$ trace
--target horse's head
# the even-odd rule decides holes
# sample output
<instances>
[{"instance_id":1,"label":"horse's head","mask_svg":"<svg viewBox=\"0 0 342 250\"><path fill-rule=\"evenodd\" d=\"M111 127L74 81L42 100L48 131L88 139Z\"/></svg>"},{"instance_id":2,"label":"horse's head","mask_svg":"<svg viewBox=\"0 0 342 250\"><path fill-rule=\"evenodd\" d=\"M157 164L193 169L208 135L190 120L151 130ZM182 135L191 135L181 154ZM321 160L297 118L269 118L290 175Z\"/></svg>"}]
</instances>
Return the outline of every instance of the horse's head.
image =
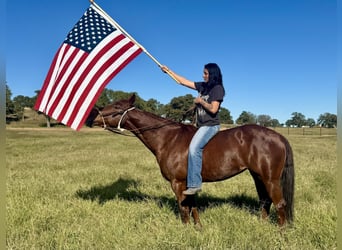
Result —
<instances>
[{"instance_id":1,"label":"horse's head","mask_svg":"<svg viewBox=\"0 0 342 250\"><path fill-rule=\"evenodd\" d=\"M103 127L106 126L113 127L117 127L121 116L124 112L132 108L135 101L135 95L133 94L130 98L117 101L102 108L93 108L90 113L86 121L86 125L90 127L95 126L99 126Z\"/></svg>"}]
</instances>

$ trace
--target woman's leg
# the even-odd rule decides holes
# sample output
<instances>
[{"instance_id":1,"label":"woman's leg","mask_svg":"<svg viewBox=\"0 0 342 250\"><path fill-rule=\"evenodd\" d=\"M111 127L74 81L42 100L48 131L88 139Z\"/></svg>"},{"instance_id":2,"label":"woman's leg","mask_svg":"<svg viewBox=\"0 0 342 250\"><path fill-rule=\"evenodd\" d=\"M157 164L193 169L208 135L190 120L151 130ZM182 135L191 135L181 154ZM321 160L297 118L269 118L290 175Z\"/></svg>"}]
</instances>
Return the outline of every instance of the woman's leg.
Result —
<instances>
[{"instance_id":1,"label":"woman's leg","mask_svg":"<svg viewBox=\"0 0 342 250\"><path fill-rule=\"evenodd\" d=\"M189 147L188 162L187 185L188 188L200 188L202 184L201 169L202 171L202 153L205 146L214 135L219 131L220 128L219 124L215 126L203 126L199 128L195 134L192 139Z\"/></svg>"}]
</instances>

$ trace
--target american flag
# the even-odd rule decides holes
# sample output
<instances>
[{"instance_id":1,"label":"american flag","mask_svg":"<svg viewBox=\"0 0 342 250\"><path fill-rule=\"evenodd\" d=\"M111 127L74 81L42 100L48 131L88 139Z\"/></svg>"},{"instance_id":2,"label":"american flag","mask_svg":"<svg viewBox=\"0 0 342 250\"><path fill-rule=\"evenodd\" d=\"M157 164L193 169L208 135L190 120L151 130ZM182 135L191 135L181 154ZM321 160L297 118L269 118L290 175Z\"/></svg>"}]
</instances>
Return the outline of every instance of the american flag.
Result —
<instances>
[{"instance_id":1,"label":"american flag","mask_svg":"<svg viewBox=\"0 0 342 250\"><path fill-rule=\"evenodd\" d=\"M84 123L90 111L104 88L114 76L120 72L127 64L142 52L142 49L134 43L120 31L112 25L99 13L91 5L78 22L69 33L55 55L41 90L38 96L34 108L70 127L76 130L80 129Z\"/></svg>"}]
</instances>

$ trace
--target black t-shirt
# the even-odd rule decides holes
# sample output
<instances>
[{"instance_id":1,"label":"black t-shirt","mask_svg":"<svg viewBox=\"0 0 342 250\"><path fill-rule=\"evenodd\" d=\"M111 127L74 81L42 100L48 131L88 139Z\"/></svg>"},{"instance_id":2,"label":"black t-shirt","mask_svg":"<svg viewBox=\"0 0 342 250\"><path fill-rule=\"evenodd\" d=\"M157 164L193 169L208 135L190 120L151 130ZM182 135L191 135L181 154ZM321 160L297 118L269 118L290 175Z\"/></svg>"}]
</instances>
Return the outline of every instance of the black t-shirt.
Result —
<instances>
[{"instance_id":1,"label":"black t-shirt","mask_svg":"<svg viewBox=\"0 0 342 250\"><path fill-rule=\"evenodd\" d=\"M220 85L216 85L212 88L208 90L206 87L207 83L203 82L195 82L195 86L199 93L200 97L208 103L210 103L213 101L217 101L221 103L223 101L224 91L222 86ZM197 109L196 113L197 117L197 125L198 127L203 126L211 126L218 125L220 124L218 112L214 114L213 114L209 112L200 105L197 105Z\"/></svg>"}]
</instances>

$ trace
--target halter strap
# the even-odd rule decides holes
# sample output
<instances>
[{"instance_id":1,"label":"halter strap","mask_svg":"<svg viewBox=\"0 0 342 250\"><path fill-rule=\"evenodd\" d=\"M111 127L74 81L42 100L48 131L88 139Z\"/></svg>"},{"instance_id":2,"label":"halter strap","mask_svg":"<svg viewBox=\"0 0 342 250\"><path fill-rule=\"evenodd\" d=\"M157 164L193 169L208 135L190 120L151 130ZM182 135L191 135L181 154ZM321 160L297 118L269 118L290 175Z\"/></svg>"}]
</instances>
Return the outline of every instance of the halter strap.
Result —
<instances>
[{"instance_id":1,"label":"halter strap","mask_svg":"<svg viewBox=\"0 0 342 250\"><path fill-rule=\"evenodd\" d=\"M135 109L135 107L131 107L123 112L121 116L118 124L116 128L111 128L113 127L107 126L107 125L104 118L105 117L102 112L98 109L97 109L101 117L103 124L103 126L104 130L108 130L112 132L117 133L124 135L127 135L123 133L126 130L123 128L121 128L121 123L125 115L130 111Z\"/></svg>"},{"instance_id":2,"label":"halter strap","mask_svg":"<svg viewBox=\"0 0 342 250\"><path fill-rule=\"evenodd\" d=\"M128 112L135 109L135 107L132 107L124 111L119 121L118 125L116 129L122 132L126 129L122 128L121 129L121 125L120 127L123 118Z\"/></svg>"}]
</instances>

